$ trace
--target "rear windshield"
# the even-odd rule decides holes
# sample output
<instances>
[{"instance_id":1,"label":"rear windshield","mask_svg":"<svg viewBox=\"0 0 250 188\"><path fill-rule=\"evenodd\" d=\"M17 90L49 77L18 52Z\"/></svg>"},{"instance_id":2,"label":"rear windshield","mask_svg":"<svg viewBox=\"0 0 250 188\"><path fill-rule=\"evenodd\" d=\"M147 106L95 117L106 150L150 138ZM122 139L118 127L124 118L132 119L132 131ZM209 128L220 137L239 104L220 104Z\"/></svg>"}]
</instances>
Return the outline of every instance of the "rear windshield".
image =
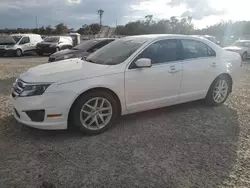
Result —
<instances>
[{"instance_id":1,"label":"rear windshield","mask_svg":"<svg viewBox=\"0 0 250 188\"><path fill-rule=\"evenodd\" d=\"M47 37L49 38L45 38L44 41L47 42L59 42L59 37Z\"/></svg>"}]
</instances>

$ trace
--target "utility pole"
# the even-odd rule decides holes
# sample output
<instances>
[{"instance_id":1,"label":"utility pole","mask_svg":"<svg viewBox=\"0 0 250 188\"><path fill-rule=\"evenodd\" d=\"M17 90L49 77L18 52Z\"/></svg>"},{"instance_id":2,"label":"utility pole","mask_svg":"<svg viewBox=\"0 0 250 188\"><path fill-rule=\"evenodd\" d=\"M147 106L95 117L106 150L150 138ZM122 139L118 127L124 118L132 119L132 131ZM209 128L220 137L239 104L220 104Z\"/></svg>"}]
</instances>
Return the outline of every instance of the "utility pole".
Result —
<instances>
[{"instance_id":1,"label":"utility pole","mask_svg":"<svg viewBox=\"0 0 250 188\"><path fill-rule=\"evenodd\" d=\"M35 18L36 24L36 28L38 28L38 26L37 15Z\"/></svg>"}]
</instances>

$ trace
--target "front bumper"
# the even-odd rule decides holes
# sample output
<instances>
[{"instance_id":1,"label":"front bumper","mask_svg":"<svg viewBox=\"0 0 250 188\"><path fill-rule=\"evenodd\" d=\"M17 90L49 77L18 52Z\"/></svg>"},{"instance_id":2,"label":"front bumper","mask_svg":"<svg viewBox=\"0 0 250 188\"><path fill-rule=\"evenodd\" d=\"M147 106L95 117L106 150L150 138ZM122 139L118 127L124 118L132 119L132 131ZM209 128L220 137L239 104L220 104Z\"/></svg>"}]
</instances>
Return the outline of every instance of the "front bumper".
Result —
<instances>
[{"instance_id":1,"label":"front bumper","mask_svg":"<svg viewBox=\"0 0 250 188\"><path fill-rule=\"evenodd\" d=\"M11 56L15 55L16 50L12 49L0 49L0 56Z\"/></svg>"},{"instance_id":2,"label":"front bumper","mask_svg":"<svg viewBox=\"0 0 250 188\"><path fill-rule=\"evenodd\" d=\"M56 51L56 47L41 47L37 46L36 51L39 53L55 53Z\"/></svg>"},{"instance_id":3,"label":"front bumper","mask_svg":"<svg viewBox=\"0 0 250 188\"><path fill-rule=\"evenodd\" d=\"M39 96L25 97L18 97L14 98L10 95L10 99L12 106L13 114L16 120L21 123L29 126L32 127L40 129L52 130L67 129L67 124L68 114L70 109L70 105L72 101L72 97L67 93L43 93L45 94ZM43 110L45 111L44 116L44 118L42 122L32 121L30 117L27 115L26 111L31 111L34 110ZM57 117L48 117L49 114L61 114L61 116Z\"/></svg>"}]
</instances>

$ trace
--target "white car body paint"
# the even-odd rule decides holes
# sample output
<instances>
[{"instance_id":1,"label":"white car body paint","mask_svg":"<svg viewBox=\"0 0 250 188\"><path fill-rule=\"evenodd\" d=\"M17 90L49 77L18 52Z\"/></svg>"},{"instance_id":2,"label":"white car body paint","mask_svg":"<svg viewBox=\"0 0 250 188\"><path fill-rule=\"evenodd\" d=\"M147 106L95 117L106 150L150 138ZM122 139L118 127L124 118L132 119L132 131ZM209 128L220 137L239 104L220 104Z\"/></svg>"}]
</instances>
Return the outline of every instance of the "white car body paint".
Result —
<instances>
[{"instance_id":1,"label":"white car body paint","mask_svg":"<svg viewBox=\"0 0 250 188\"><path fill-rule=\"evenodd\" d=\"M52 83L43 94L39 96L21 97L10 97L12 105L20 113L20 118L14 113L15 118L20 122L29 126L44 129L66 129L69 112L72 105L79 95L90 89L97 88L106 88L114 92L119 98L121 105L121 113L122 115L181 103L206 98L205 97L210 86L217 76L224 73L231 75L233 82L237 78L241 63L241 57L237 53L225 51L217 45L205 39L197 37L177 35L149 35L147 43L145 43L123 62L116 65L104 65L87 62L76 58L53 63L40 65L29 69L28 71L20 75L20 79L29 83ZM129 66L138 55L151 44L162 39L188 39L200 41L211 47L216 53L216 57L203 58L183 60L172 62L156 64L149 68L129 69ZM39 109L45 109L45 118L43 122L35 122L31 121L24 111L29 110L36 110ZM48 118L46 114L64 114L59 117Z\"/></svg>"}]
</instances>

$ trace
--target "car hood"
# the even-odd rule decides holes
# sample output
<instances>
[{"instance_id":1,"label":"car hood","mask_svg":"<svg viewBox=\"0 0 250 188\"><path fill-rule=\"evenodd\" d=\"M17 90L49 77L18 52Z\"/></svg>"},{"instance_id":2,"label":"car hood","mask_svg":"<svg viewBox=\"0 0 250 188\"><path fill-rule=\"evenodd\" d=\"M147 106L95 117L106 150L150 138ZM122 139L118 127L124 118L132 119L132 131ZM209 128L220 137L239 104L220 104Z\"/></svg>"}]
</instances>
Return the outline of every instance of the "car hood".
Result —
<instances>
[{"instance_id":1,"label":"car hood","mask_svg":"<svg viewBox=\"0 0 250 188\"><path fill-rule=\"evenodd\" d=\"M79 50L64 49L66 50L63 50L56 52L51 55L51 57L57 57L69 54L73 54L77 52Z\"/></svg>"},{"instance_id":2,"label":"car hood","mask_svg":"<svg viewBox=\"0 0 250 188\"><path fill-rule=\"evenodd\" d=\"M20 75L20 79L21 79L26 82L35 83L57 82L59 83L70 82L76 80L88 78L98 76L105 74L105 70L111 65L106 65L96 64L81 60L78 58L73 58L75 59L71 59L60 61L53 63L48 63L31 68L26 72Z\"/></svg>"},{"instance_id":3,"label":"car hood","mask_svg":"<svg viewBox=\"0 0 250 188\"><path fill-rule=\"evenodd\" d=\"M55 53L51 55L51 57L56 58L56 59L65 55L71 55L71 54L75 55L75 57L81 56L82 57L89 55L89 52L85 51L78 50L64 49L66 50L62 50Z\"/></svg>"},{"instance_id":4,"label":"car hood","mask_svg":"<svg viewBox=\"0 0 250 188\"><path fill-rule=\"evenodd\" d=\"M244 49L244 47L233 46L229 46L224 48L226 50L232 50L239 51Z\"/></svg>"}]
</instances>

